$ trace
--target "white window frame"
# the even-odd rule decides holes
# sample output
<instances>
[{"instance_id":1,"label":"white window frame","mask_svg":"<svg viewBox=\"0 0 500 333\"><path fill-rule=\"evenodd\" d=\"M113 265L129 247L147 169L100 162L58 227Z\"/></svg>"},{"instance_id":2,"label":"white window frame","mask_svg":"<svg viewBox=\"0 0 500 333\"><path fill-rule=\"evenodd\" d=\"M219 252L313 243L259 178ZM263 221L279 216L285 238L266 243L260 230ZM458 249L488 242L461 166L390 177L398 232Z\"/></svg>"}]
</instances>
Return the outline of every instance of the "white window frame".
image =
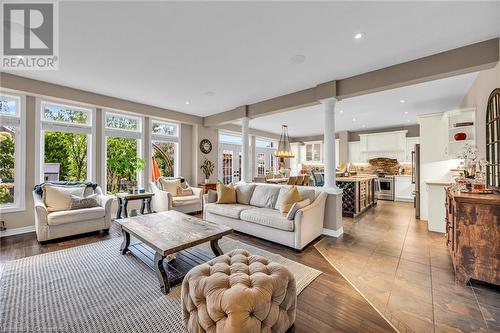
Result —
<instances>
[{"instance_id":1,"label":"white window frame","mask_svg":"<svg viewBox=\"0 0 500 333\"><path fill-rule=\"evenodd\" d=\"M39 138L38 143L35 147L35 183L40 184L44 182L44 163L45 155L44 132L49 132L53 131L86 134L87 136L87 170L86 181L96 182L95 161L95 149L92 148L96 146L96 130L94 125L96 122L96 112L95 108L85 106L75 103L60 102L56 100L46 99L41 99L37 98L36 102L35 117L35 133L37 138ZM58 121L46 120L43 117L42 108L47 105L52 106L61 106L78 110L83 110L89 112L89 124L84 124L67 123Z\"/></svg>"},{"instance_id":2,"label":"white window frame","mask_svg":"<svg viewBox=\"0 0 500 333\"><path fill-rule=\"evenodd\" d=\"M0 213L8 213L24 211L26 207L25 200L26 195L25 186L26 154L26 98L24 95L20 95L8 92L9 93L0 93L4 97L17 99L18 103L17 109L15 115L0 115L0 123L3 125L15 127L17 132L16 134L14 164L15 171L14 176L14 202L10 204L4 204L0 205Z\"/></svg>"},{"instance_id":3,"label":"white window frame","mask_svg":"<svg viewBox=\"0 0 500 333\"><path fill-rule=\"evenodd\" d=\"M152 175L152 164L153 150L152 143L155 141L166 143L175 143L174 160L174 177L179 177L180 173L180 165L181 163L180 156L181 158L180 151L181 124L166 120L158 118L149 118L149 125L148 142L150 154L146 162L151 164L151 168L149 168L149 172L148 179L151 179ZM154 122L167 124L177 126L176 135L170 135L154 133L152 129Z\"/></svg>"},{"instance_id":4,"label":"white window frame","mask_svg":"<svg viewBox=\"0 0 500 333\"><path fill-rule=\"evenodd\" d=\"M144 156L143 143L145 139L144 126L144 117L123 111L120 111L108 109L102 109L102 134L101 149L102 153L101 160L102 162L101 175L103 187L103 191L107 193L107 144L106 140L108 136L115 137L137 139L137 156L145 160L145 164L149 163ZM108 128L106 125L106 116L107 114L136 118L138 121L138 130ZM137 171L137 183L139 188L144 187L144 171ZM147 170L146 165L144 170Z\"/></svg>"}]
</instances>

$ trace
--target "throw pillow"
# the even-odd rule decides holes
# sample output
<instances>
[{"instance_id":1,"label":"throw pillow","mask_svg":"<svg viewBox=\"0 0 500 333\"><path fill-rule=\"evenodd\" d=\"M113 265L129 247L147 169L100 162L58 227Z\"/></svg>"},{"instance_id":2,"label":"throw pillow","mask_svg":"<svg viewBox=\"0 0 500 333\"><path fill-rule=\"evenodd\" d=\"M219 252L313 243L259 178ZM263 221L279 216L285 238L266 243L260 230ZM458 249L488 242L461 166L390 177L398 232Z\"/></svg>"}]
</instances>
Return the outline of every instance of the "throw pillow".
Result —
<instances>
[{"instance_id":1,"label":"throw pillow","mask_svg":"<svg viewBox=\"0 0 500 333\"><path fill-rule=\"evenodd\" d=\"M219 204L223 204L236 203L236 193L235 189L232 184L227 185L227 186L220 182L218 182L217 185L217 203Z\"/></svg>"},{"instance_id":2,"label":"throw pillow","mask_svg":"<svg viewBox=\"0 0 500 333\"><path fill-rule=\"evenodd\" d=\"M236 186L236 195L237 203L248 205L250 204L250 200L253 192L255 188L255 185L251 184L245 184L247 185L240 184Z\"/></svg>"},{"instance_id":3,"label":"throw pillow","mask_svg":"<svg viewBox=\"0 0 500 333\"><path fill-rule=\"evenodd\" d=\"M285 217L289 220L294 220L296 214L298 210L307 206L310 205L311 201L310 199L306 199L299 202L294 203L288 212L287 216Z\"/></svg>"},{"instance_id":4,"label":"throw pillow","mask_svg":"<svg viewBox=\"0 0 500 333\"><path fill-rule=\"evenodd\" d=\"M181 186L181 184L180 179L175 179L171 180L163 178L160 178L160 183L163 191L170 192L174 197L177 196L177 188Z\"/></svg>"},{"instance_id":5,"label":"throw pillow","mask_svg":"<svg viewBox=\"0 0 500 333\"><path fill-rule=\"evenodd\" d=\"M176 195L181 197L182 196L189 196L193 195L193 192L191 188L190 187L184 188L183 189L182 185L179 185L177 188L177 190Z\"/></svg>"},{"instance_id":6,"label":"throw pillow","mask_svg":"<svg viewBox=\"0 0 500 333\"><path fill-rule=\"evenodd\" d=\"M301 198L298 190L296 186L292 186L283 196L283 200L282 200L280 208L280 212L283 214L288 212L293 204L297 202L301 201Z\"/></svg>"},{"instance_id":7,"label":"throw pillow","mask_svg":"<svg viewBox=\"0 0 500 333\"><path fill-rule=\"evenodd\" d=\"M48 184L43 184L43 193L42 198L48 212L62 211L70 209L71 205L71 195L83 197L86 186L85 185L69 186L64 186Z\"/></svg>"},{"instance_id":8,"label":"throw pillow","mask_svg":"<svg viewBox=\"0 0 500 333\"><path fill-rule=\"evenodd\" d=\"M217 200L217 191L212 190L208 190L207 195L207 203L215 203Z\"/></svg>"},{"instance_id":9,"label":"throw pillow","mask_svg":"<svg viewBox=\"0 0 500 333\"><path fill-rule=\"evenodd\" d=\"M89 196L83 197L72 195L71 196L70 210L82 209L96 207L100 206L99 201L100 199L98 194L94 194Z\"/></svg>"}]
</instances>

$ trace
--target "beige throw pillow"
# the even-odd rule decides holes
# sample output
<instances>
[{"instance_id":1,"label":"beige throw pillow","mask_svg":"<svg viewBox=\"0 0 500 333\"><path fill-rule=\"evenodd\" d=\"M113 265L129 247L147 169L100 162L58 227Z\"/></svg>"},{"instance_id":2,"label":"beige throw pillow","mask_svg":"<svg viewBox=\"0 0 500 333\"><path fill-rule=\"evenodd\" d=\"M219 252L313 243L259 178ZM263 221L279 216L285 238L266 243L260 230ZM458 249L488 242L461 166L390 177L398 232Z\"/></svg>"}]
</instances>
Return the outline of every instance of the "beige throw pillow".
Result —
<instances>
[{"instance_id":1,"label":"beige throw pillow","mask_svg":"<svg viewBox=\"0 0 500 333\"><path fill-rule=\"evenodd\" d=\"M182 196L191 196L193 195L193 191L192 191L191 187L183 188L183 187L179 185L177 188L177 196L181 197Z\"/></svg>"},{"instance_id":2,"label":"beige throw pillow","mask_svg":"<svg viewBox=\"0 0 500 333\"><path fill-rule=\"evenodd\" d=\"M309 204L310 206L311 201L310 199L306 199L299 202L294 203L288 212L287 216L285 217L289 220L294 220L296 214L298 210L308 206Z\"/></svg>"},{"instance_id":3,"label":"beige throw pillow","mask_svg":"<svg viewBox=\"0 0 500 333\"><path fill-rule=\"evenodd\" d=\"M70 210L83 209L89 208L96 207L100 206L99 201L100 201L100 197L98 194L94 194L89 196L83 197L72 195L71 196Z\"/></svg>"},{"instance_id":4,"label":"beige throw pillow","mask_svg":"<svg viewBox=\"0 0 500 333\"><path fill-rule=\"evenodd\" d=\"M42 188L43 190L43 201L46 207L48 212L61 211L70 209L71 205L71 195L83 197L86 186L85 185L73 186L65 186L48 184L44 184Z\"/></svg>"},{"instance_id":5,"label":"beige throw pillow","mask_svg":"<svg viewBox=\"0 0 500 333\"><path fill-rule=\"evenodd\" d=\"M298 190L296 186L292 186L283 196L283 200L282 200L280 208L280 212L283 214L288 213L288 212L294 203L301 201L301 198Z\"/></svg>"},{"instance_id":6,"label":"beige throw pillow","mask_svg":"<svg viewBox=\"0 0 500 333\"><path fill-rule=\"evenodd\" d=\"M160 183L163 191L169 192L173 195L171 196L177 196L177 188L181 186L181 184L180 179L175 179L171 180L163 178L160 178Z\"/></svg>"},{"instance_id":7,"label":"beige throw pillow","mask_svg":"<svg viewBox=\"0 0 500 333\"><path fill-rule=\"evenodd\" d=\"M236 193L235 189L232 184L227 185L227 186L220 182L218 182L217 185L217 203L219 204L223 204L236 203Z\"/></svg>"}]
</instances>

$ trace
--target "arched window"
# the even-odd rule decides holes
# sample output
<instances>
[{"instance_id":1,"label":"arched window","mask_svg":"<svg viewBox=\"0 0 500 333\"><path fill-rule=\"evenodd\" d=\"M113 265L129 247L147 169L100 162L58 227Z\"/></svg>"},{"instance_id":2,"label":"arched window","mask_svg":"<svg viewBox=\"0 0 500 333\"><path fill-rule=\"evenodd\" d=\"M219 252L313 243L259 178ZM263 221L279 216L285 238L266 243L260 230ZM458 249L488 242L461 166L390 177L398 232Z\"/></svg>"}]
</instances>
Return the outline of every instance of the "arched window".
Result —
<instances>
[{"instance_id":1,"label":"arched window","mask_svg":"<svg viewBox=\"0 0 500 333\"><path fill-rule=\"evenodd\" d=\"M488 101L486 117L486 158L488 163L487 170L487 183L489 187L500 189L500 88L496 88L491 94Z\"/></svg>"}]
</instances>

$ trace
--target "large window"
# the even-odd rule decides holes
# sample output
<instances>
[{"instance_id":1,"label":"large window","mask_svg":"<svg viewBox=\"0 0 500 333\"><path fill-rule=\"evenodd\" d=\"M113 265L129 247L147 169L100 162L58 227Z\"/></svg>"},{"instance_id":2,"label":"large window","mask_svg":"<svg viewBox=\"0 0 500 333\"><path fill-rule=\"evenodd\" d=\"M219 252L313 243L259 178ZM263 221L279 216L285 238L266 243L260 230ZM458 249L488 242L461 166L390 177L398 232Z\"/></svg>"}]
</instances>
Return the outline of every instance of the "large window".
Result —
<instances>
[{"instance_id":1,"label":"large window","mask_svg":"<svg viewBox=\"0 0 500 333\"><path fill-rule=\"evenodd\" d=\"M0 97L0 210L4 212L24 210L24 191L25 167L24 163L25 139L24 121L25 117L24 108L24 101L22 96L1 94Z\"/></svg>"},{"instance_id":2,"label":"large window","mask_svg":"<svg viewBox=\"0 0 500 333\"><path fill-rule=\"evenodd\" d=\"M40 105L41 147L40 182L49 181L81 181L92 180L91 164L93 111L92 109L71 105L65 105L52 102L42 101Z\"/></svg>"},{"instance_id":3,"label":"large window","mask_svg":"<svg viewBox=\"0 0 500 333\"><path fill-rule=\"evenodd\" d=\"M151 152L153 161L152 168L157 168L157 170L153 170L153 175L158 175L168 177L178 176L178 125L157 120L151 120Z\"/></svg>"},{"instance_id":4,"label":"large window","mask_svg":"<svg viewBox=\"0 0 500 333\"><path fill-rule=\"evenodd\" d=\"M107 193L113 193L122 192L132 187L139 187L143 184L141 176L145 166L145 162L142 156L141 141L142 143L142 118L124 114L109 112L105 112L105 128L106 184Z\"/></svg>"}]
</instances>

